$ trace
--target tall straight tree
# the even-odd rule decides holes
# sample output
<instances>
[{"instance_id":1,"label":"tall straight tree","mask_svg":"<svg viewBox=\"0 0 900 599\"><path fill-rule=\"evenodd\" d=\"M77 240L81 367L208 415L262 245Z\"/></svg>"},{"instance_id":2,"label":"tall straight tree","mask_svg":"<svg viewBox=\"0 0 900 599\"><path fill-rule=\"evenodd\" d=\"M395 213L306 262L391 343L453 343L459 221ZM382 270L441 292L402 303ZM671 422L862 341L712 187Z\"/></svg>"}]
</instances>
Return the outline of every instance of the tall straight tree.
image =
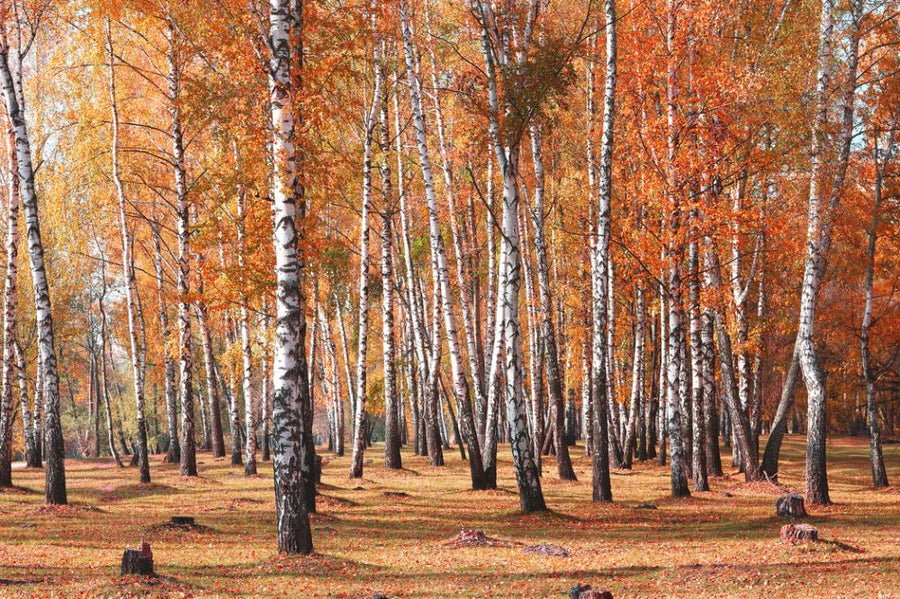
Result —
<instances>
[{"instance_id":1,"label":"tall straight tree","mask_svg":"<svg viewBox=\"0 0 900 599\"><path fill-rule=\"evenodd\" d=\"M298 254L298 216L304 218L302 208L298 214L299 149L296 143L297 99L301 91L294 86L300 75L291 71L297 58L292 52L302 52L302 43L302 2L295 0L299 6L293 8L291 0L271 0L269 8L269 29L265 45L269 48L270 104L273 164L272 187L276 281L276 321L273 374L273 463L276 505L278 549L281 554L310 554L313 550L306 494L310 484L304 466L307 443L304 420L309 388L304 374L306 367L305 342L305 298L301 286L302 267ZM295 16L301 19L295 30L292 25Z\"/></svg>"},{"instance_id":2,"label":"tall straight tree","mask_svg":"<svg viewBox=\"0 0 900 599\"><path fill-rule=\"evenodd\" d=\"M592 309L593 319L592 342L593 436L592 460L593 466L592 498L594 502L612 502L609 460L609 438L607 408L607 374L608 358L607 329L609 277L609 247L611 219L612 179L612 164L614 144L614 130L616 110L617 58L616 8L615 0L605 0L606 70L604 89L603 129L601 139L597 207L597 236L592 269Z\"/></svg>"},{"instance_id":3,"label":"tall straight tree","mask_svg":"<svg viewBox=\"0 0 900 599\"><path fill-rule=\"evenodd\" d=\"M14 413L13 408L13 390L16 365L17 280L18 272L18 217L20 200L18 171L12 130L8 128L6 138L8 169L7 235L6 242L6 273L3 304L3 336L2 395L0 395L0 487L12 486L12 449ZM21 403L21 409L23 417L23 434L29 454L34 454L33 440L30 430L30 413L26 395Z\"/></svg>"},{"instance_id":4,"label":"tall straight tree","mask_svg":"<svg viewBox=\"0 0 900 599\"><path fill-rule=\"evenodd\" d=\"M180 34L171 15L167 19L168 95L176 203L176 227L178 243L177 270L178 315L179 327L179 359L181 423L181 450L180 471L182 476L197 476L195 429L194 422L194 393L192 377L193 364L192 349L190 286L190 233L188 189L180 102L181 88L181 68L179 52L181 44Z\"/></svg>"}]
</instances>

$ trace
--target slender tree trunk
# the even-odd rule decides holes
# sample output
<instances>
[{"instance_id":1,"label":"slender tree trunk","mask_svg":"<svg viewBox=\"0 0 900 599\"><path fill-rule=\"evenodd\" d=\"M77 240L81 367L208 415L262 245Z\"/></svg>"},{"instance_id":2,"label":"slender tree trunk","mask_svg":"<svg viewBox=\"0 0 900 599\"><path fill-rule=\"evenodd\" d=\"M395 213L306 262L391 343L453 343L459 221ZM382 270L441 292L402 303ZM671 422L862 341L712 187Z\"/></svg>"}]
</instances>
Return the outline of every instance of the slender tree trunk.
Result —
<instances>
[{"instance_id":1,"label":"slender tree trunk","mask_svg":"<svg viewBox=\"0 0 900 599\"><path fill-rule=\"evenodd\" d=\"M605 0L606 54L606 71L604 93L603 127L600 152L597 213L597 237L592 282L593 329L592 338L593 439L593 484L592 501L597 502L612 502L609 457L609 437L607 412L609 349L607 330L609 279L609 245L611 230L612 168L616 107L617 65L617 29L615 0Z\"/></svg>"},{"instance_id":2,"label":"slender tree trunk","mask_svg":"<svg viewBox=\"0 0 900 599\"><path fill-rule=\"evenodd\" d=\"M270 461L270 427L271 415L270 386L271 376L269 368L271 360L268 329L269 325L269 310L268 299L263 300L259 332L259 340L262 350L260 384L260 416L262 431L262 461ZM336 359L335 359L333 372L337 381ZM336 390L336 399L340 402L340 393Z\"/></svg>"},{"instance_id":3,"label":"slender tree trunk","mask_svg":"<svg viewBox=\"0 0 900 599\"><path fill-rule=\"evenodd\" d=\"M16 361L20 400L23 422L23 434L26 447L25 455L27 468L40 467L40 458L34 440L34 424L29 406L25 356L17 341L14 348ZM98 417L100 398L96 392L95 423ZM99 440L99 427L95 425L95 437ZM97 448L95 454L99 456L99 441L94 441Z\"/></svg>"},{"instance_id":4,"label":"slender tree trunk","mask_svg":"<svg viewBox=\"0 0 900 599\"><path fill-rule=\"evenodd\" d=\"M246 273L245 254L246 250L245 231L246 214L244 189L240 188L237 193L237 220L238 250L237 255L241 286L240 297L240 330L242 365L242 389L244 397L245 407L246 436L245 443L244 471L246 476L252 476L257 474L256 459L256 430L257 426L256 417L257 409L252 384L253 362L251 339L249 304L246 287Z\"/></svg>"},{"instance_id":5,"label":"slender tree trunk","mask_svg":"<svg viewBox=\"0 0 900 599\"><path fill-rule=\"evenodd\" d=\"M393 209L392 184L390 166L390 130L388 116L388 92L385 84L380 98L376 99L378 107L379 135L381 153L380 162L381 183L383 203L381 214L382 337L383 357L385 420L385 467L393 469L402 469L399 418L402 404L397 387L395 366L396 352L394 336L394 287L392 278L393 264L392 231ZM386 48L382 43L382 55ZM378 68L383 71L383 67L379 64Z\"/></svg>"},{"instance_id":6,"label":"slender tree trunk","mask_svg":"<svg viewBox=\"0 0 900 599\"><path fill-rule=\"evenodd\" d=\"M632 466L632 462L635 451L635 444L637 433L638 415L643 401L644 371L644 360L645 318L643 281L638 280L635 289L635 319L634 348L632 367L632 386L624 446L623 467L629 470Z\"/></svg>"},{"instance_id":7,"label":"slender tree trunk","mask_svg":"<svg viewBox=\"0 0 900 599\"><path fill-rule=\"evenodd\" d=\"M101 329L101 341L100 350L101 354L100 365L100 373L102 381L102 391L107 427L107 441L110 454L118 467L124 466L115 447L113 423L109 390L107 359L108 322L105 307L105 299L107 291L105 264L106 266L106 256L101 254L101 290L98 301ZM36 403L43 387L40 376L36 376L35 395ZM37 375L40 374L40 367L38 363Z\"/></svg>"},{"instance_id":8,"label":"slender tree trunk","mask_svg":"<svg viewBox=\"0 0 900 599\"><path fill-rule=\"evenodd\" d=\"M349 478L361 478L363 474L363 462L366 445L366 431L367 415L366 411L367 389L367 357L369 316L368 311L368 280L370 260L369 244L370 230L369 216L371 209L372 179L371 181L373 135L377 114L382 101L383 71L381 67L380 47L377 41L373 49L373 60L375 64L375 81L371 106L367 113L364 126L363 172L362 201L360 227L360 269L358 283L358 346L356 368L356 406L354 414L353 446ZM374 29L376 19L372 16L372 24ZM386 288L383 293L390 293Z\"/></svg>"},{"instance_id":9,"label":"slender tree trunk","mask_svg":"<svg viewBox=\"0 0 900 599\"><path fill-rule=\"evenodd\" d=\"M719 419L715 401L716 380L715 373L714 318L711 310L705 308L702 313L701 334L702 351L703 403L704 432L706 436L706 456L707 476L723 476L719 442Z\"/></svg>"},{"instance_id":10,"label":"slender tree trunk","mask_svg":"<svg viewBox=\"0 0 900 599\"><path fill-rule=\"evenodd\" d=\"M125 192L119 171L118 151L119 145L119 121L116 95L115 62L110 24L107 20L107 46L109 62L109 92L111 104L112 136L112 175L117 194L119 214L119 224L122 246L123 276L125 280L126 302L128 319L133 381L136 407L137 455L141 483L150 483L150 476L145 415L144 380L141 370L143 348L140 344L138 336L137 309L136 305L137 283L131 258L131 248L132 240L128 227Z\"/></svg>"},{"instance_id":11,"label":"slender tree trunk","mask_svg":"<svg viewBox=\"0 0 900 599\"><path fill-rule=\"evenodd\" d=\"M12 450L14 417L13 404L14 371L16 367L17 280L18 274L18 237L19 187L18 168L12 129L6 134L8 192L6 255L6 275L4 292L3 331L2 394L0 396L0 487L12 487ZM26 424L25 413L30 415L26 395L21 404L23 419L23 429L27 447L26 453L34 453L30 420Z\"/></svg>"},{"instance_id":12,"label":"slender tree trunk","mask_svg":"<svg viewBox=\"0 0 900 599\"><path fill-rule=\"evenodd\" d=\"M190 304L189 297L190 291L189 240L190 234L189 209L180 104L181 73L177 49L178 45L176 28L171 19L168 24L168 34L169 50L167 55L169 64L168 84L170 121L173 153L176 200L176 223L178 246L177 292L178 296L179 344L179 365L180 385L179 398L181 406L181 452L180 471L182 476L197 476L192 369L192 350Z\"/></svg>"},{"instance_id":13,"label":"slender tree trunk","mask_svg":"<svg viewBox=\"0 0 900 599\"><path fill-rule=\"evenodd\" d=\"M893 152L894 136L899 112L894 116L882 165L878 167L876 154L876 176L871 221L868 234L867 263L865 279L865 300L861 330L861 351L862 373L866 388L866 408L870 441L870 456L873 484L876 489L889 486L883 457L881 433L875 387L876 377L871 364L870 345L870 334L872 322L873 300L873 283L876 260L877 228L879 223L879 210L882 200L885 174Z\"/></svg>"},{"instance_id":14,"label":"slender tree trunk","mask_svg":"<svg viewBox=\"0 0 900 599\"><path fill-rule=\"evenodd\" d=\"M689 245L689 291L690 313L689 317L692 383L691 387L692 421L692 468L693 488L695 492L709 491L706 444L708 439L705 433L704 402L706 378L704 374L704 366L702 330L702 320L700 303L699 253L695 230L695 234ZM692 222L696 223L696 214L692 214Z\"/></svg>"}]
</instances>

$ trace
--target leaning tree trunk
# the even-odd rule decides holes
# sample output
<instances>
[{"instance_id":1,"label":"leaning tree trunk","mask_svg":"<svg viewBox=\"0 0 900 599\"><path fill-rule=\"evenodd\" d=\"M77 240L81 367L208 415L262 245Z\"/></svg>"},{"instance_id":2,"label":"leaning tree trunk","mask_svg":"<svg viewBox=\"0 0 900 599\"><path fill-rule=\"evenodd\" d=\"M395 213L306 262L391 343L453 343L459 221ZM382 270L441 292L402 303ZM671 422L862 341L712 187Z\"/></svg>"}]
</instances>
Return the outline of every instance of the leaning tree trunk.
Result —
<instances>
[{"instance_id":1,"label":"leaning tree trunk","mask_svg":"<svg viewBox=\"0 0 900 599\"><path fill-rule=\"evenodd\" d=\"M26 222L26 236L32 273L40 363L39 367L44 378L44 449L46 453L45 499L48 504L67 504L64 458L64 443L60 418L59 378L49 286L47 278L31 152L31 144L24 113L21 107L10 67L8 47L1 47L0 52L0 78L8 117L12 127L15 143L19 181Z\"/></svg>"},{"instance_id":2,"label":"leaning tree trunk","mask_svg":"<svg viewBox=\"0 0 900 599\"><path fill-rule=\"evenodd\" d=\"M304 410L309 400L307 382L302 374L305 369L305 298L300 285L302 267L298 254L297 202L298 150L295 144L294 83L291 71L292 46L291 41L292 17L290 0L272 0L269 24L271 122L273 139L273 169L272 206L274 217L274 239L276 266L276 326L273 374L273 459L276 505L278 547L281 554L310 554L313 549L307 506L308 473L303 466L307 446Z\"/></svg>"},{"instance_id":3,"label":"leaning tree trunk","mask_svg":"<svg viewBox=\"0 0 900 599\"><path fill-rule=\"evenodd\" d=\"M119 146L119 120L116 94L115 59L110 24L107 20L107 47L109 62L109 92L111 104L112 138L111 158L112 162L112 176L116 189L119 213L119 224L122 243L122 259L129 330L130 348L135 399L137 438L137 456L141 483L151 482L150 474L145 415L144 381L141 355L143 351L138 336L137 309L136 305L137 283L132 261L131 234L128 228L125 192L119 170L118 150Z\"/></svg>"}]
</instances>

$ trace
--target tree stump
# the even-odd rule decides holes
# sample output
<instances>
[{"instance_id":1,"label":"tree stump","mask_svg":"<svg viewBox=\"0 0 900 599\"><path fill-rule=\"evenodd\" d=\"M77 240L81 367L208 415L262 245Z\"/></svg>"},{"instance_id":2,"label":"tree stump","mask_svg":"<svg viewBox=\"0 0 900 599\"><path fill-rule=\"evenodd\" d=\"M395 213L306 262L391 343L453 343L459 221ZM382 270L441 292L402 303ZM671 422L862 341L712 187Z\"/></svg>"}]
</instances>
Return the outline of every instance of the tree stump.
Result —
<instances>
[{"instance_id":1,"label":"tree stump","mask_svg":"<svg viewBox=\"0 0 900 599\"><path fill-rule=\"evenodd\" d=\"M180 516L172 516L171 519L171 524L175 526L183 527L188 528L194 528L196 525L194 517Z\"/></svg>"},{"instance_id":2,"label":"tree stump","mask_svg":"<svg viewBox=\"0 0 900 599\"><path fill-rule=\"evenodd\" d=\"M579 583L569 589L569 595L570 599L614 599L610 591L593 589L590 584L583 584Z\"/></svg>"},{"instance_id":3,"label":"tree stump","mask_svg":"<svg viewBox=\"0 0 900 599\"><path fill-rule=\"evenodd\" d=\"M121 575L155 576L154 570L153 557L150 545L143 541L140 549L126 548L122 558L121 567Z\"/></svg>"},{"instance_id":4,"label":"tree stump","mask_svg":"<svg viewBox=\"0 0 900 599\"><path fill-rule=\"evenodd\" d=\"M778 516L783 517L796 517L798 518L807 516L804 505L804 498L796 494L790 493L780 498L776 502L776 511Z\"/></svg>"},{"instance_id":5,"label":"tree stump","mask_svg":"<svg viewBox=\"0 0 900 599\"><path fill-rule=\"evenodd\" d=\"M783 542L794 543L802 541L810 541L814 542L818 541L818 530L810 524L786 524L781 528L780 537Z\"/></svg>"}]
</instances>

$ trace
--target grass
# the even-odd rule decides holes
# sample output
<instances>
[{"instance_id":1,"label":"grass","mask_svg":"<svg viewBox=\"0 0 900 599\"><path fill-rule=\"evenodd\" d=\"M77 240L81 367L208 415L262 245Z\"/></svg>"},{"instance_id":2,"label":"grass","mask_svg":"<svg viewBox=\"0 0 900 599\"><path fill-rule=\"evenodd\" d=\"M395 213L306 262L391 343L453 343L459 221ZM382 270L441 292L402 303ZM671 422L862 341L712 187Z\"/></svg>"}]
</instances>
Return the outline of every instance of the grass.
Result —
<instances>
[{"instance_id":1,"label":"grass","mask_svg":"<svg viewBox=\"0 0 900 599\"><path fill-rule=\"evenodd\" d=\"M0 596L204 596L369 597L378 592L393 597L562 597L578 581L610 590L616 598L628 596L793 596L900 597L900 492L871 490L866 439L840 437L829 441L829 471L833 506L807 508L826 543L792 546L779 543L780 520L773 515L776 493L762 485L745 485L738 474L711 481L712 490L681 501L668 498L668 471L654 463L637 464L633 471L613 473L614 505L590 504L590 463L579 447L572 451L579 483L557 481L553 458L544 458L543 487L550 513L521 515L507 447L501 447L500 490L476 493L468 489L468 470L455 452L446 452L448 467L431 469L426 459L403 452L404 471L385 470L380 444L368 450L363 480L348 480L349 457L330 458L325 466L318 513L313 518L315 556L282 558L275 552L275 520L270 464L260 464L260 477L244 478L242 469L201 453L198 480L179 477L177 467L152 459L153 484L139 485L136 468L118 469L107 460L70 460L66 462L70 507L43 507L43 472L15 469L16 488L0 492ZM453 548L445 543L463 528L482 528L491 537L526 544L550 542L567 548L570 558L545 557L523 553L523 546ZM149 581L118 577L123 548L138 545L143 538L152 544L159 579ZM803 489L803 437L791 436L784 443L781 483ZM158 528L173 515L191 515L206 529L188 532ZM889 479L900 480L900 445L886 446ZM657 510L633 509L644 502L658 506Z\"/></svg>"}]
</instances>

